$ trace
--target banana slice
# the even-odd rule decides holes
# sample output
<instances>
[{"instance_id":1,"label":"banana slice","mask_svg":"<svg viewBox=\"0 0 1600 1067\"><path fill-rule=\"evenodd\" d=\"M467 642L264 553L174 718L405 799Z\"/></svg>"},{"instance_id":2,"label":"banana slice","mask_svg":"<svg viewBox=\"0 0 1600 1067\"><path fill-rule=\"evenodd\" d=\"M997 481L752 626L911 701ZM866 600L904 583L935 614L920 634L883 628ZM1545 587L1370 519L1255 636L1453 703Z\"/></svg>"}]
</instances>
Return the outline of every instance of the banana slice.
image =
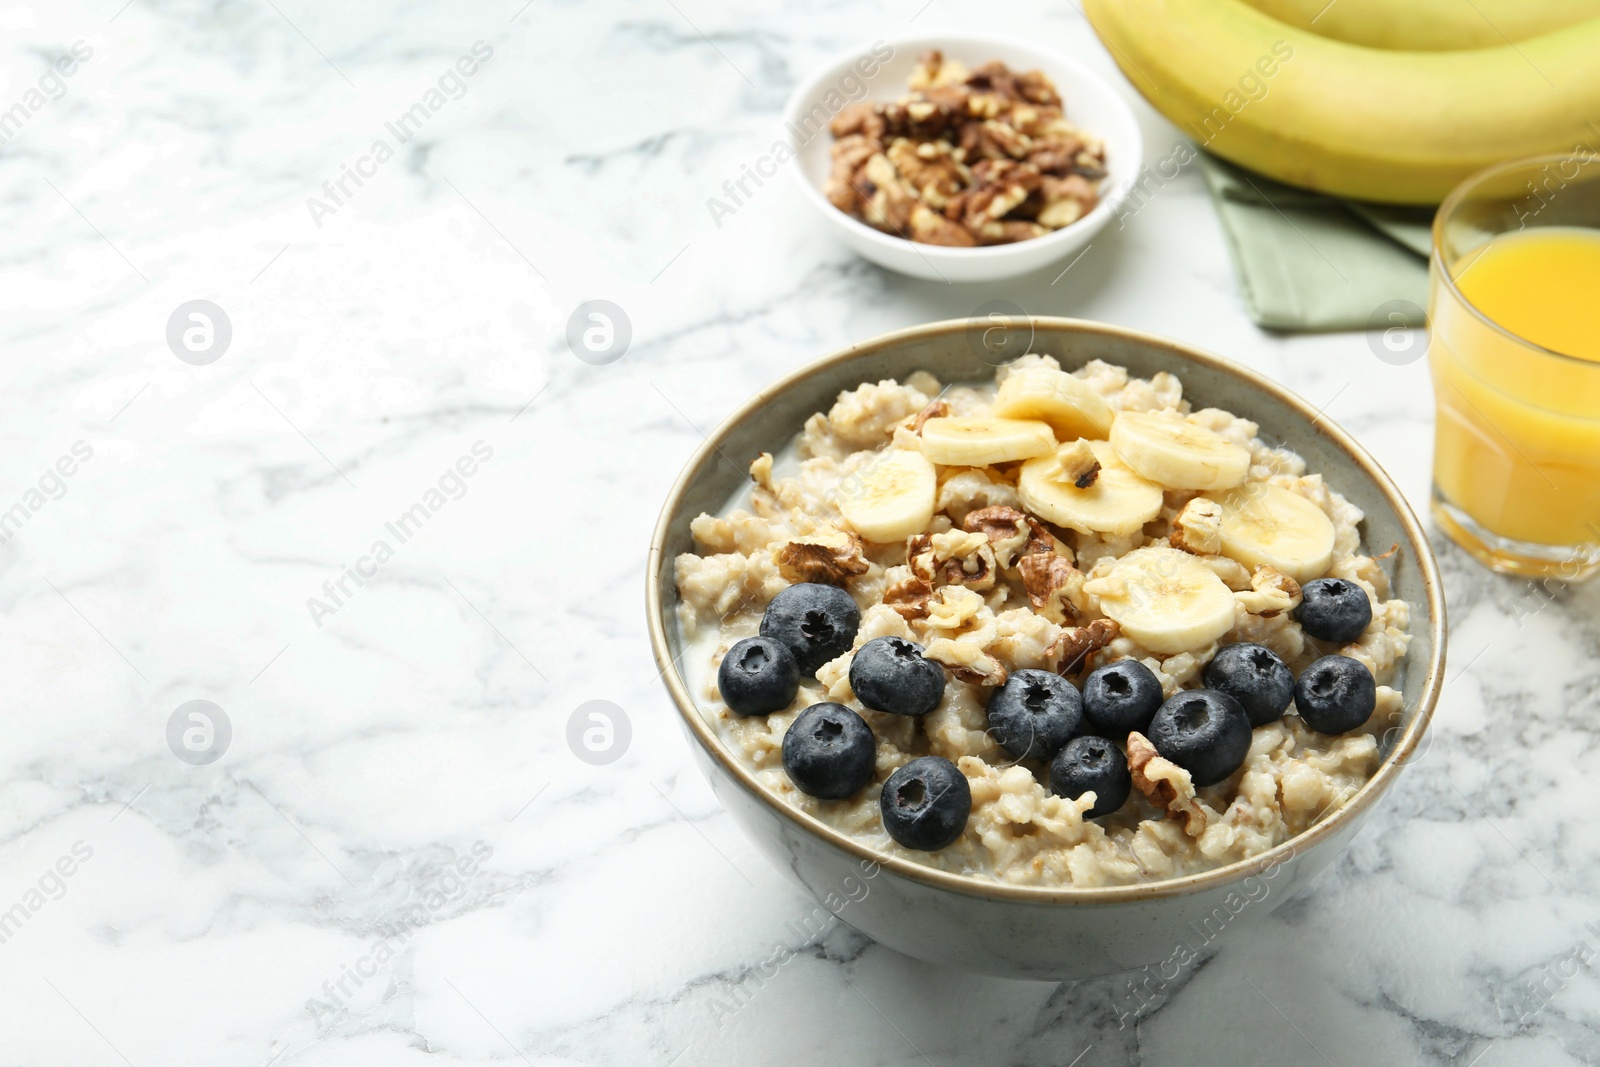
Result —
<instances>
[{"instance_id":1,"label":"banana slice","mask_svg":"<svg viewBox=\"0 0 1600 1067\"><path fill-rule=\"evenodd\" d=\"M1110 430L1110 440L1126 464L1146 478L1170 489L1220 490L1239 485L1247 476L1251 460L1250 452L1207 429L1189 422L1175 413L1125 412L1117 414Z\"/></svg>"},{"instance_id":2,"label":"banana slice","mask_svg":"<svg viewBox=\"0 0 1600 1067\"><path fill-rule=\"evenodd\" d=\"M931 521L936 499L936 473L932 464L919 452L903 449L892 449L878 455L853 477L845 478L838 505L845 520L864 540L879 543L898 542L924 530Z\"/></svg>"},{"instance_id":3,"label":"banana slice","mask_svg":"<svg viewBox=\"0 0 1600 1067\"><path fill-rule=\"evenodd\" d=\"M1013 418L1042 420L1050 425L1060 440L1069 441L1078 438L1105 439L1112 425L1115 413L1103 397L1084 381L1065 372L1047 367L1035 367L1012 372L1000 386L992 410L996 415Z\"/></svg>"},{"instance_id":4,"label":"banana slice","mask_svg":"<svg viewBox=\"0 0 1600 1067\"><path fill-rule=\"evenodd\" d=\"M1163 490L1127 467L1107 441L1090 441L1089 446L1102 466L1089 487L1080 489L1063 469L1058 454L1050 453L1031 459L1022 466L1018 482L1019 500L1027 510L1051 522L1080 532L1124 534L1136 531L1159 514L1163 503Z\"/></svg>"},{"instance_id":5,"label":"banana slice","mask_svg":"<svg viewBox=\"0 0 1600 1067\"><path fill-rule=\"evenodd\" d=\"M1169 655L1202 649L1222 637L1235 625L1235 596L1214 572L1195 556L1167 547L1148 547L1131 552L1119 559L1107 576L1086 583L1083 591L1096 597L1101 611L1119 624L1121 632L1153 652Z\"/></svg>"},{"instance_id":6,"label":"banana slice","mask_svg":"<svg viewBox=\"0 0 1600 1067\"><path fill-rule=\"evenodd\" d=\"M1053 450L1056 442L1050 426L1041 421L979 416L942 416L928 419L922 429L922 451L927 458L941 465L980 467L1034 457Z\"/></svg>"},{"instance_id":7,"label":"banana slice","mask_svg":"<svg viewBox=\"0 0 1600 1067\"><path fill-rule=\"evenodd\" d=\"M1266 482L1255 482L1220 493L1206 494L1222 507L1221 554L1249 567L1270 566L1302 584L1321 576L1330 564L1335 542L1335 527L1320 507L1300 495Z\"/></svg>"}]
</instances>

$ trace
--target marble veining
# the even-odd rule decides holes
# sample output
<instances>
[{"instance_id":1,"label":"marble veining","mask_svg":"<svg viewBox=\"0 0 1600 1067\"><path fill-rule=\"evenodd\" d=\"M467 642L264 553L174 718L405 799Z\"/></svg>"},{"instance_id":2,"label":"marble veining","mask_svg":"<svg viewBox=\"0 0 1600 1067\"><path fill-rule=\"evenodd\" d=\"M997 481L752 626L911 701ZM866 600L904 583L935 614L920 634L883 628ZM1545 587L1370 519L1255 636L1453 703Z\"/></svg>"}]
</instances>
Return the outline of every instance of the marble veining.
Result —
<instances>
[{"instance_id":1,"label":"marble veining","mask_svg":"<svg viewBox=\"0 0 1600 1067\"><path fill-rule=\"evenodd\" d=\"M8 672L0 761L0 1062L11 1064L785 1063L936 1064L1571 1064L1600 1062L1600 790L1595 786L1600 590L1496 579L1441 542L1453 628L1450 676L1430 744L1345 856L1261 926L1225 934L1176 975L1048 986L935 970L884 950L824 914L741 838L696 771L650 660L641 609L645 548L659 500L703 433L759 386L813 357L888 329L967 314L989 298L1156 331L1226 354L1285 382L1361 438L1421 508L1428 492L1431 404L1425 364L1380 362L1363 335L1270 337L1248 324L1200 177L1187 168L1065 273L959 288L892 276L851 257L815 224L784 174L717 219L706 204L778 137L780 104L797 80L834 50L898 34L965 29L1017 33L1064 49L1125 85L1072 4L967 8L947 0L769 5L667 1L360 5L76 0L5 7L0 113L21 105L1 144L0 511L22 505L0 536L0 647ZM619 361L591 366L567 347L568 316L596 298L624 309L633 338ZM166 334L175 309L199 299L223 309L233 336L214 363L180 361ZM193 699L219 706L232 733L219 757L219 723L172 717ZM1135 99L1148 146L1177 144L1179 134ZM93 53L59 84L40 80L79 41ZM426 118L402 140L387 127L420 101ZM93 453L67 477L52 473L78 442ZM596 700L610 723L586 748ZM487 49L474 74L444 77ZM402 540L389 527L420 504Z\"/></svg>"}]
</instances>

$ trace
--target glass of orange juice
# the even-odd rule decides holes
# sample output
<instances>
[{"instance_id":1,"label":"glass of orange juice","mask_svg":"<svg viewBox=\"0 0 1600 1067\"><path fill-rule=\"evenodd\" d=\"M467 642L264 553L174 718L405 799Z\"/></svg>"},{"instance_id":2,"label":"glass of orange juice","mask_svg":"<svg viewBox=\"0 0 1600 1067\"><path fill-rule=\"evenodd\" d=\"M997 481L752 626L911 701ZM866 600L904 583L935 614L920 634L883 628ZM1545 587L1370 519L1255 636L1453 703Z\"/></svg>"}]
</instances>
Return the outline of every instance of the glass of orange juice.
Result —
<instances>
[{"instance_id":1,"label":"glass of orange juice","mask_svg":"<svg viewBox=\"0 0 1600 1067\"><path fill-rule=\"evenodd\" d=\"M1431 269L1428 355L1437 404L1433 499L1434 518L1453 539L1495 571L1534 577L1584 578L1600 569L1600 154L1581 146L1571 154L1498 165L1469 178L1445 200L1434 219Z\"/></svg>"}]
</instances>

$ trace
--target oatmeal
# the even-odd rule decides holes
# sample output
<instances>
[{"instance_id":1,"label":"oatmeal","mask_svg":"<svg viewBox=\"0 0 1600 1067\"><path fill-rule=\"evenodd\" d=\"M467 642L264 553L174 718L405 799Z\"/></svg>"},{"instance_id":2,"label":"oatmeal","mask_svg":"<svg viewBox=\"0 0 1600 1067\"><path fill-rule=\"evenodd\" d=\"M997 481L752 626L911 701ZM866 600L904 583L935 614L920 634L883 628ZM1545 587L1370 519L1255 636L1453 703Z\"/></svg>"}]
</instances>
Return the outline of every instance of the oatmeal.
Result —
<instances>
[{"instance_id":1,"label":"oatmeal","mask_svg":"<svg viewBox=\"0 0 1600 1067\"><path fill-rule=\"evenodd\" d=\"M994 385L946 387L925 372L846 390L779 454L755 458L750 488L718 515L702 514L691 523L697 550L675 560L686 680L723 743L778 798L877 850L949 871L1016 884L1092 887L1172 878L1253 856L1293 837L1347 802L1377 769L1380 735L1403 707L1397 679L1408 647L1409 609L1360 540L1362 513L1293 453L1260 441L1255 423L1214 408L1193 408L1173 374L1141 379L1099 360L1067 373L1049 356L1029 355L998 371Z\"/></svg>"},{"instance_id":2,"label":"oatmeal","mask_svg":"<svg viewBox=\"0 0 1600 1067\"><path fill-rule=\"evenodd\" d=\"M834 206L880 230L918 242L952 246L1004 244L1039 237L1076 222L1097 205L1099 182L1106 177L1104 144L1066 120L1057 88L1039 71L1015 73L996 60L970 70L932 50L921 57L908 81L911 93L892 103L861 102L848 106L832 120L831 173L824 192Z\"/></svg>"}]
</instances>

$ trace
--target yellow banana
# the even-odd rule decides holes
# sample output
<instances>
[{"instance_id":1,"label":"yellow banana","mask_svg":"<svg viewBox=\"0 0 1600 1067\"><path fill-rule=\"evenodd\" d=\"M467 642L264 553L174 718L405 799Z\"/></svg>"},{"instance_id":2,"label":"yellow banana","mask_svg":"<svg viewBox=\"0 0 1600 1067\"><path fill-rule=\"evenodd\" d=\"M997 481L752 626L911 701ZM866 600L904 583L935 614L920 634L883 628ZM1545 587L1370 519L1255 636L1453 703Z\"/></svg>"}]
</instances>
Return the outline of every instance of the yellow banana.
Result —
<instances>
[{"instance_id":1,"label":"yellow banana","mask_svg":"<svg viewBox=\"0 0 1600 1067\"><path fill-rule=\"evenodd\" d=\"M1250 6L1285 23L1336 40L1375 48L1409 50L1455 50L1495 47L1524 40L1600 17L1600 0L1333 0L1245 0Z\"/></svg>"},{"instance_id":2,"label":"yellow banana","mask_svg":"<svg viewBox=\"0 0 1600 1067\"><path fill-rule=\"evenodd\" d=\"M1572 152L1580 145L1600 145L1600 19L1502 47L1453 52L1387 51L1330 40L1271 18L1239 0L1085 0L1085 13L1123 71L1152 105L1213 153L1281 181L1328 194L1392 203L1433 204L1471 172L1508 158Z\"/></svg>"}]
</instances>

